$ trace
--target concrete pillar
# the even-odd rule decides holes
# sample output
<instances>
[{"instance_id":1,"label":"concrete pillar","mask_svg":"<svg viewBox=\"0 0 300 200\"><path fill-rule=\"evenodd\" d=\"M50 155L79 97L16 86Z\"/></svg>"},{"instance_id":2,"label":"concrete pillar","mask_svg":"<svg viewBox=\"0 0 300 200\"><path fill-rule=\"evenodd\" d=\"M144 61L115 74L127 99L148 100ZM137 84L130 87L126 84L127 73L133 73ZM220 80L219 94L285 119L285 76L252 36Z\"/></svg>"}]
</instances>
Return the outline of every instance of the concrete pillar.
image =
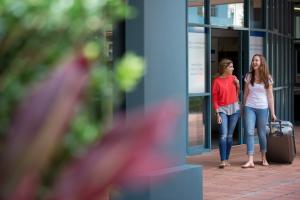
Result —
<instances>
[{"instance_id":1,"label":"concrete pillar","mask_svg":"<svg viewBox=\"0 0 300 200\"><path fill-rule=\"evenodd\" d=\"M128 0L129 5L135 6L139 14L135 19L126 21L125 39L126 45L126 51L132 51L145 58L147 65L147 73L135 91L126 95L126 110L128 111L136 107L141 107L145 109L151 104L173 97L182 103L182 115L178 124L174 140L168 145L161 148L176 156L176 161L170 163L169 168L159 170L149 177L149 183L144 191L137 192L123 191L120 200L199 200L203 199L202 184L202 168L199 166L186 164L185 158L187 150L187 103L188 98L187 77L187 35L186 28L187 24L186 9L186 0ZM171 174L170 178L158 185L151 182L163 174Z\"/></svg>"}]
</instances>

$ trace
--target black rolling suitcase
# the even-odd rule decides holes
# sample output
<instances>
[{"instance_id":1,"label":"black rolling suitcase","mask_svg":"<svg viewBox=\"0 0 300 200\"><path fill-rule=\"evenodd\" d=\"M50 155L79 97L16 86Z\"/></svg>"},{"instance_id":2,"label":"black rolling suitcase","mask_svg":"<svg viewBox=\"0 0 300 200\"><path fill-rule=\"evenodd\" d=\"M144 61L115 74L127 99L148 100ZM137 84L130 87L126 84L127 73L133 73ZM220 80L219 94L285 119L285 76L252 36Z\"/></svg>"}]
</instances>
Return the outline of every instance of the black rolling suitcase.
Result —
<instances>
[{"instance_id":1,"label":"black rolling suitcase","mask_svg":"<svg viewBox=\"0 0 300 200\"><path fill-rule=\"evenodd\" d=\"M278 120L275 122L270 122L268 126L267 130L269 134L267 134L267 154L266 154L268 162L287 163L292 163L293 160L296 154L296 150L294 132L294 128L292 123L288 121L284 121Z\"/></svg>"}]
</instances>

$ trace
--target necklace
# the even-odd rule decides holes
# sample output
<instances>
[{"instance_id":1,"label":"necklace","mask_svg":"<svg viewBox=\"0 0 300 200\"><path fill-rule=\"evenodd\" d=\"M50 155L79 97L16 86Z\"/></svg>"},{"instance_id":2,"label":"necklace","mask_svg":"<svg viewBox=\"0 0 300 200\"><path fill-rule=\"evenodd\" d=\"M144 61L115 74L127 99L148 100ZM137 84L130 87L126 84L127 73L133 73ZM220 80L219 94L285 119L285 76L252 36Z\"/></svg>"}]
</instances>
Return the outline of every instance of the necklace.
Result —
<instances>
[{"instance_id":1,"label":"necklace","mask_svg":"<svg viewBox=\"0 0 300 200\"><path fill-rule=\"evenodd\" d=\"M262 82L260 78L258 78L255 76L254 82L257 83L261 83Z\"/></svg>"}]
</instances>

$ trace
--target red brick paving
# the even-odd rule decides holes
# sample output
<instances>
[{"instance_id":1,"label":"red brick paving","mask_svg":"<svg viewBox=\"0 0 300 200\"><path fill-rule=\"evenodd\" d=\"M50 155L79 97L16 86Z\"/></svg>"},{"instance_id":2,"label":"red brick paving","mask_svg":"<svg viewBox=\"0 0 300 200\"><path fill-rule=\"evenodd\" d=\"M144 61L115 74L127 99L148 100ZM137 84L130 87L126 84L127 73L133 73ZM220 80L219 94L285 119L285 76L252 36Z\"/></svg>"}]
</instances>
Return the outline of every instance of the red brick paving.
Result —
<instances>
[{"instance_id":1,"label":"red brick paving","mask_svg":"<svg viewBox=\"0 0 300 200\"><path fill-rule=\"evenodd\" d=\"M246 145L240 145L232 147L231 158L231 166L224 169L216 168L219 163L219 153L217 149L211 151L202 155L191 156L187 158L188 162L192 164L199 164L203 166L203 177L204 200L214 200L218 199L223 200L248 200L252 199L257 200L300 200L300 127L296 127L296 144L298 152L295 159L292 164L271 164L270 166L266 167L259 165L260 157L259 148L256 144L255 151L256 149L255 158L255 168L251 169L243 169L239 167L247 161L246 149Z\"/></svg>"}]
</instances>

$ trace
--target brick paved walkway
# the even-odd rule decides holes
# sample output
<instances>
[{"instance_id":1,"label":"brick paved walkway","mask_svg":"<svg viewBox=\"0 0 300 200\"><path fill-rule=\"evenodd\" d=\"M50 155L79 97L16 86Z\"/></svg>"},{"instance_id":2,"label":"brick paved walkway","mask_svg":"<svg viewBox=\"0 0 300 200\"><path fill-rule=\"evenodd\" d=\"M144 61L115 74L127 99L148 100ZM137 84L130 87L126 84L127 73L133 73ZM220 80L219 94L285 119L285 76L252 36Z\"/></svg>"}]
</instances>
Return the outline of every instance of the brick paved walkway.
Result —
<instances>
[{"instance_id":1,"label":"brick paved walkway","mask_svg":"<svg viewBox=\"0 0 300 200\"><path fill-rule=\"evenodd\" d=\"M240 199L244 200L248 199L259 200L274 200L272 199L280 200L300 200L300 127L296 127L296 136L297 156L291 165L281 164L271 164L270 166L266 167L259 165L260 157L259 148L256 144L255 168L251 169L242 169L240 166L245 163L247 159L246 150L246 145L233 146L231 156L231 166L224 169L219 169L216 167L219 163L219 153L217 149L203 155L191 156L187 158L188 162L194 164L199 164L203 166L203 174L204 178L203 182L204 188L204 200L233 200Z\"/></svg>"}]
</instances>

